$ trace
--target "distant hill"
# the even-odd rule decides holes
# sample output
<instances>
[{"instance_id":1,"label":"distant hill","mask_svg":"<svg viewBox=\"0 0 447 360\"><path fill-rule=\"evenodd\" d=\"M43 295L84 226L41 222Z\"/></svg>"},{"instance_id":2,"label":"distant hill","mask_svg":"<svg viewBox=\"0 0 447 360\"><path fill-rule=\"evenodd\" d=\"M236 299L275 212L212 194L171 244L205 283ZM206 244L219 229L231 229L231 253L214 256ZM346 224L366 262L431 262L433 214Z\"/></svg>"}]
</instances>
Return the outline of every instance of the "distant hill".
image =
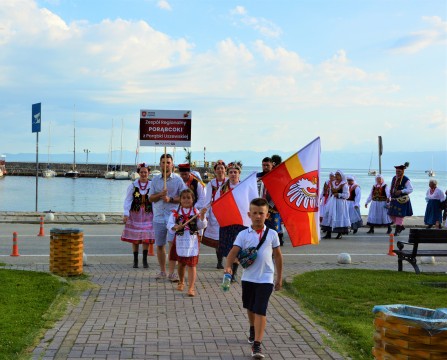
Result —
<instances>
[{"instance_id":1,"label":"distant hill","mask_svg":"<svg viewBox=\"0 0 447 360\"><path fill-rule=\"evenodd\" d=\"M407 161L410 162L410 169L415 170L427 170L431 168L433 158L433 169L436 171L447 171L447 151L437 151L433 152L387 152L382 155L382 169L392 169L394 165L402 164ZM323 152L321 156L321 168L344 169L368 169L371 158L371 153L359 153L335 152ZM207 162L222 159L227 162L239 160L245 165L250 166L260 166L263 158L275 154L281 155L284 161L293 154L280 151L268 150L263 152L247 151L209 152L205 153ZM31 162L35 162L35 154L28 153L14 154L10 154L6 153L6 161ZM140 161L145 161L152 164L155 160L158 163L161 153L159 147L156 154L145 149L140 152ZM107 164L108 154L104 153L89 153L89 163L100 164ZM73 159L73 155L68 153L66 154L51 154L51 162L70 163ZM135 164L135 151L123 151L123 164ZM176 164L185 162L185 154L184 150L179 148L176 152L175 157ZM203 161L204 156L203 152L192 151L192 160ZM373 154L371 169L378 170L378 159L377 154ZM86 164L86 157L84 153L78 153L76 157L78 163ZM119 150L113 153L113 164L119 164ZM47 159L47 154L39 154L39 162L45 163Z\"/></svg>"}]
</instances>

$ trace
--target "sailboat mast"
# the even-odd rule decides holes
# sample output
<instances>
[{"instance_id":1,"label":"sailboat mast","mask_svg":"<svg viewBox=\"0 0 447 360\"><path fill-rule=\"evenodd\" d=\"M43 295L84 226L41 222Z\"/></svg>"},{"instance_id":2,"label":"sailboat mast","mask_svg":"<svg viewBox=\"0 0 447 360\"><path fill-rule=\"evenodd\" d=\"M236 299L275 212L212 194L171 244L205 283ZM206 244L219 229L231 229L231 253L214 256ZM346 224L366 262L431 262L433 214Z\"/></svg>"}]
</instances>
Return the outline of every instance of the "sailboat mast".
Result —
<instances>
[{"instance_id":1,"label":"sailboat mast","mask_svg":"<svg viewBox=\"0 0 447 360\"><path fill-rule=\"evenodd\" d=\"M75 123L76 125L75 118L75 104L74 106L73 118L74 128L74 138L73 155L73 171L77 170L76 169L76 151L75 130Z\"/></svg>"},{"instance_id":2,"label":"sailboat mast","mask_svg":"<svg viewBox=\"0 0 447 360\"><path fill-rule=\"evenodd\" d=\"M122 153L123 145L122 147L123 143L123 120L122 118L121 135L121 145L120 150L121 148L120 155L120 171L122 171Z\"/></svg>"}]
</instances>

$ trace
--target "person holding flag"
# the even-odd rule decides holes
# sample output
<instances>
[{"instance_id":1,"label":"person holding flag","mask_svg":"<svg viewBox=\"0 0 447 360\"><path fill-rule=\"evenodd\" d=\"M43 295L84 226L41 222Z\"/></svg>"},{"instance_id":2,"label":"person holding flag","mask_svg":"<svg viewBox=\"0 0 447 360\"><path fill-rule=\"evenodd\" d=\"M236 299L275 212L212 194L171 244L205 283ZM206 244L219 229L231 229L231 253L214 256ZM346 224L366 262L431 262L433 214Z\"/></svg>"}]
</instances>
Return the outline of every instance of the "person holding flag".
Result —
<instances>
[{"instance_id":1,"label":"person holding flag","mask_svg":"<svg viewBox=\"0 0 447 360\"><path fill-rule=\"evenodd\" d=\"M230 163L227 168L228 180L221 186L220 191L216 192L215 200L212 204L212 208L220 227L219 232L219 250L223 257L227 257L230 250L232 249L234 240L239 232L247 228L251 223L248 214L250 201L258 197L256 178L256 173L254 172L240 183L241 163ZM236 276L239 263L236 259L232 266L232 282L236 281Z\"/></svg>"}]
</instances>

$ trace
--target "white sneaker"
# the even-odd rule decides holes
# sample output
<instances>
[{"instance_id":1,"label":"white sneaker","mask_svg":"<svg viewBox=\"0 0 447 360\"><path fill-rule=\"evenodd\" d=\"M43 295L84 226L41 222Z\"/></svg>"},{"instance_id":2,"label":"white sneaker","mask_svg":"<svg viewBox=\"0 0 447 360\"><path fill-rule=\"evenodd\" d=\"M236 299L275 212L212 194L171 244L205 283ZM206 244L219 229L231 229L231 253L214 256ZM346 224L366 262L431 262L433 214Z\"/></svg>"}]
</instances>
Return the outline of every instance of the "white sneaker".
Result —
<instances>
[{"instance_id":1,"label":"white sneaker","mask_svg":"<svg viewBox=\"0 0 447 360\"><path fill-rule=\"evenodd\" d=\"M158 280L165 279L166 277L166 273L164 272L159 272L156 276L155 278Z\"/></svg>"},{"instance_id":2,"label":"white sneaker","mask_svg":"<svg viewBox=\"0 0 447 360\"><path fill-rule=\"evenodd\" d=\"M177 274L175 273L170 274L168 276L168 280L171 282L179 282L179 279Z\"/></svg>"}]
</instances>

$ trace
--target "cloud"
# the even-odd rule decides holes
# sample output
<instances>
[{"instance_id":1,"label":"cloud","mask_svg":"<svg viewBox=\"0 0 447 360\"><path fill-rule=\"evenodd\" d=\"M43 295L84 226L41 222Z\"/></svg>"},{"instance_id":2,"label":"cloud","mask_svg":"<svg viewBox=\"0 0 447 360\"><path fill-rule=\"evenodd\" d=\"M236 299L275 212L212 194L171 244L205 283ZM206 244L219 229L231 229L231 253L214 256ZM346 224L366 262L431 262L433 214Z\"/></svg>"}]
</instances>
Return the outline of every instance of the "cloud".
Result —
<instances>
[{"instance_id":1,"label":"cloud","mask_svg":"<svg viewBox=\"0 0 447 360\"><path fill-rule=\"evenodd\" d=\"M161 9L169 11L173 10L172 9L172 7L167 0L160 0L159 2L158 0L157 6Z\"/></svg>"},{"instance_id":2,"label":"cloud","mask_svg":"<svg viewBox=\"0 0 447 360\"><path fill-rule=\"evenodd\" d=\"M447 22L442 20L440 17L436 16L429 17L425 16L421 19L428 24L429 28L413 32L398 39L397 40L391 49L391 52L397 54L413 54L421 51L431 46L441 45L446 47L447 43Z\"/></svg>"},{"instance_id":3,"label":"cloud","mask_svg":"<svg viewBox=\"0 0 447 360\"><path fill-rule=\"evenodd\" d=\"M427 126L430 128L439 129L444 129L444 131L447 131L447 116L443 111L439 110L435 110L430 114L426 115L424 120L427 122Z\"/></svg>"},{"instance_id":4,"label":"cloud","mask_svg":"<svg viewBox=\"0 0 447 360\"><path fill-rule=\"evenodd\" d=\"M278 38L282 33L281 27L266 19L261 17L257 17L249 16L247 10L242 6L237 6L229 12L233 17L237 24L241 24L250 28L256 31L265 37L272 38Z\"/></svg>"}]
</instances>

